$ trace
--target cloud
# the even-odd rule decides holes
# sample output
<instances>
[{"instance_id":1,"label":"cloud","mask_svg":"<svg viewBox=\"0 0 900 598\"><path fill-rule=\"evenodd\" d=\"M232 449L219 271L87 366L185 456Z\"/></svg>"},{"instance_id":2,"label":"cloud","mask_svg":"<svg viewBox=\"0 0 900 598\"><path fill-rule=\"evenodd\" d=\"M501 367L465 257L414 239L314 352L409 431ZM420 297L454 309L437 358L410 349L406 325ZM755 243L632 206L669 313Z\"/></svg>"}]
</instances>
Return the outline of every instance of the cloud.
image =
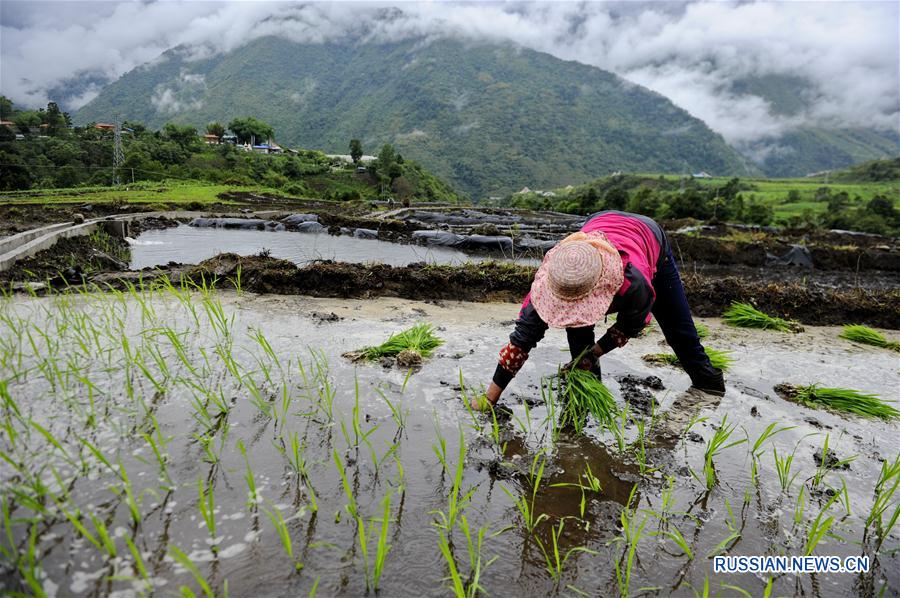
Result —
<instances>
[{"instance_id":1,"label":"cloud","mask_svg":"<svg viewBox=\"0 0 900 598\"><path fill-rule=\"evenodd\" d=\"M202 97L206 87L204 74L193 74L182 68L176 83L173 87L157 86L151 99L151 103L159 113L168 114L174 114L187 109L200 109L203 105Z\"/></svg>"},{"instance_id":2,"label":"cloud","mask_svg":"<svg viewBox=\"0 0 900 598\"><path fill-rule=\"evenodd\" d=\"M871 127L900 131L900 42L897 29L900 6L896 2L504 3L388 3L186 2L53 2L4 0L0 5L0 91L22 105L40 105L50 99L49 91L85 72L109 81L179 45L189 57L200 58L231 50L258 36L279 35L299 42L316 43L350 37L378 41L449 36L473 42L509 42L615 72L626 79L663 94L738 146L750 146L803 125ZM739 83L774 76L805 80L807 87L800 110L785 112ZM177 90L161 90L155 98L160 107L186 101ZM67 99L69 108L77 107L98 93L95 84Z\"/></svg>"}]
</instances>

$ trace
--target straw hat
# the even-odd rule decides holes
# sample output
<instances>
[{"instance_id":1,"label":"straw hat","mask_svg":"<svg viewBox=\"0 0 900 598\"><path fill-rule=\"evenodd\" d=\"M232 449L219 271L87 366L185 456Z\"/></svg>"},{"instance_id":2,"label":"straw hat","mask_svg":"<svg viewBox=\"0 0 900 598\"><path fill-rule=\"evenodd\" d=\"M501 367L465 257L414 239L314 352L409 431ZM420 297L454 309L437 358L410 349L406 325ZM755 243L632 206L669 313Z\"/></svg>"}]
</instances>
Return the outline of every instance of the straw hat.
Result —
<instances>
[{"instance_id":1,"label":"straw hat","mask_svg":"<svg viewBox=\"0 0 900 598\"><path fill-rule=\"evenodd\" d=\"M569 236L548 252L536 274L531 289L531 301L540 317L551 327L564 328L590 326L602 319L623 282L623 267L620 255L600 230L588 233L579 232Z\"/></svg>"}]
</instances>

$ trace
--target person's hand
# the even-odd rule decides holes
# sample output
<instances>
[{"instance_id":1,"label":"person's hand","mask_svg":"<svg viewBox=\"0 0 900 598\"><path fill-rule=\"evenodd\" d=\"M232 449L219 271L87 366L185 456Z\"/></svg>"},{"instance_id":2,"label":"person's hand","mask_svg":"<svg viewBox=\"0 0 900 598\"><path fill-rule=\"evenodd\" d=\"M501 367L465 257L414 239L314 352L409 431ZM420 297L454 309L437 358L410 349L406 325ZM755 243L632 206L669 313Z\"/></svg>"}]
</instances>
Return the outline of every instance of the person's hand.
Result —
<instances>
[{"instance_id":1,"label":"person's hand","mask_svg":"<svg viewBox=\"0 0 900 598\"><path fill-rule=\"evenodd\" d=\"M590 357L586 356L577 361L573 360L564 366L563 365L562 372L567 374L573 367L577 367L584 370L592 370L594 362Z\"/></svg>"},{"instance_id":2,"label":"person's hand","mask_svg":"<svg viewBox=\"0 0 900 598\"><path fill-rule=\"evenodd\" d=\"M499 399L503 391L498 385L493 382L491 382L485 394L480 394L472 398L470 402L470 406L473 410L480 411L487 411L495 405Z\"/></svg>"}]
</instances>

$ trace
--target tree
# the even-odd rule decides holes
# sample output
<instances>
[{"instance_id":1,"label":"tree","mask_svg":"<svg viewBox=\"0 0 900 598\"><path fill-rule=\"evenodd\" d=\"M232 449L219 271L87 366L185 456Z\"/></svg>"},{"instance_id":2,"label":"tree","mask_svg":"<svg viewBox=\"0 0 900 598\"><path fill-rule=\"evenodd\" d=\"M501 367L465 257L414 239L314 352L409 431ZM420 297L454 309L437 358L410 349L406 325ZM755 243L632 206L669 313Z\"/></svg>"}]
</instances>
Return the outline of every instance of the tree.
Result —
<instances>
[{"instance_id":1,"label":"tree","mask_svg":"<svg viewBox=\"0 0 900 598\"><path fill-rule=\"evenodd\" d=\"M384 144L381 149L378 155L378 170L386 175L388 170L392 164L394 164L396 160L396 154L392 144Z\"/></svg>"},{"instance_id":2,"label":"tree","mask_svg":"<svg viewBox=\"0 0 900 598\"><path fill-rule=\"evenodd\" d=\"M604 209L611 210L625 210L629 199L628 191L620 187L614 187L606 192L604 196Z\"/></svg>"},{"instance_id":3,"label":"tree","mask_svg":"<svg viewBox=\"0 0 900 598\"><path fill-rule=\"evenodd\" d=\"M9 120L12 116L14 111L13 106L13 102L5 96L0 95L0 120Z\"/></svg>"},{"instance_id":4,"label":"tree","mask_svg":"<svg viewBox=\"0 0 900 598\"><path fill-rule=\"evenodd\" d=\"M53 136L59 136L67 133L67 114L63 113L55 102L49 102L46 110L42 116L44 123L48 125L47 130L48 135Z\"/></svg>"},{"instance_id":5,"label":"tree","mask_svg":"<svg viewBox=\"0 0 900 598\"><path fill-rule=\"evenodd\" d=\"M21 133L28 134L30 133L33 127L39 127L42 122L41 112L30 110L28 111L21 111L17 113L13 120Z\"/></svg>"},{"instance_id":6,"label":"tree","mask_svg":"<svg viewBox=\"0 0 900 598\"><path fill-rule=\"evenodd\" d=\"M351 158L354 164L358 164L363 154L363 151L361 143L359 139L350 139L349 149Z\"/></svg>"},{"instance_id":7,"label":"tree","mask_svg":"<svg viewBox=\"0 0 900 598\"><path fill-rule=\"evenodd\" d=\"M188 125L179 125L172 123L167 123L163 130L166 137L179 145L183 149L188 149L196 144L198 140L196 128Z\"/></svg>"},{"instance_id":8,"label":"tree","mask_svg":"<svg viewBox=\"0 0 900 598\"><path fill-rule=\"evenodd\" d=\"M220 143L225 133L225 127L220 122L214 121L208 124L206 128L206 134L215 135L217 139Z\"/></svg>"},{"instance_id":9,"label":"tree","mask_svg":"<svg viewBox=\"0 0 900 598\"><path fill-rule=\"evenodd\" d=\"M253 117L234 118L228 125L228 128L236 135L240 143L245 143L253 141L260 143L274 137L274 129L266 123Z\"/></svg>"}]
</instances>

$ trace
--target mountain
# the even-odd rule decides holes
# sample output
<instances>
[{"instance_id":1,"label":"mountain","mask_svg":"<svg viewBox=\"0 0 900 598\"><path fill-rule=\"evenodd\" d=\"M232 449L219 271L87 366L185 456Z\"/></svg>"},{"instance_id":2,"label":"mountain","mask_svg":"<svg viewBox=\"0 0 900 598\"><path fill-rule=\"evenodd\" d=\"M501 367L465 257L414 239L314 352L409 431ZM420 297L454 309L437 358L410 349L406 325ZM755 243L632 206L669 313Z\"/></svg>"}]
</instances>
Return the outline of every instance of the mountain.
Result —
<instances>
[{"instance_id":1,"label":"mountain","mask_svg":"<svg viewBox=\"0 0 900 598\"><path fill-rule=\"evenodd\" d=\"M766 175L774 177L793 177L821 171L843 168L866 161L892 157L900 155L900 134L896 131L857 127L801 126L787 131L776 137L767 138L740 148L745 155L752 159ZM735 81L732 85L732 91L738 94L751 94L767 100L774 114L784 117L799 117L816 101L816 94L808 80L795 76L767 75L746 78Z\"/></svg>"},{"instance_id":2,"label":"mountain","mask_svg":"<svg viewBox=\"0 0 900 598\"><path fill-rule=\"evenodd\" d=\"M466 43L449 40L410 40L388 44L342 43L300 44L276 37L263 37L230 52L199 60L189 60L186 48L171 49L154 62L131 71L106 88L75 114L75 122L110 121L115 113L157 128L169 121L201 127L213 119L226 123L236 116L253 115L274 125L279 143L346 154L350 138L361 138L365 152L373 155L384 142L392 142L402 154L415 159L475 198L505 193L523 187L548 188L584 182L615 171L684 173L702 170L719 175L746 174L756 170L703 123L658 94L599 69L512 46Z\"/></svg>"}]
</instances>

